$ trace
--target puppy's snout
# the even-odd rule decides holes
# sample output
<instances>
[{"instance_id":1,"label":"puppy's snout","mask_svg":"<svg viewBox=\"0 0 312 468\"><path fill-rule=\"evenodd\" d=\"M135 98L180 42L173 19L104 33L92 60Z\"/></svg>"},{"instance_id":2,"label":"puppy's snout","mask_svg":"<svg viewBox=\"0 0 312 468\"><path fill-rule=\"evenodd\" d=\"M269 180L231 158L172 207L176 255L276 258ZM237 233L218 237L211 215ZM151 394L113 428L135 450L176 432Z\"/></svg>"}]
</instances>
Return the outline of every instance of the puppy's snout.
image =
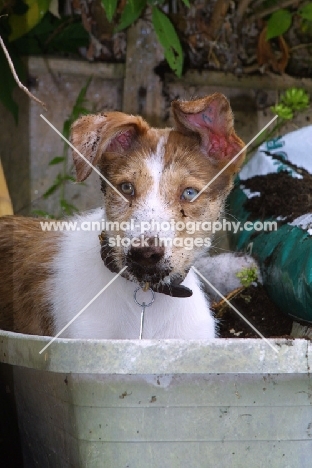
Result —
<instances>
[{"instance_id":1,"label":"puppy's snout","mask_svg":"<svg viewBox=\"0 0 312 468\"><path fill-rule=\"evenodd\" d=\"M130 253L132 261L140 265L150 267L156 265L163 257L165 253L165 248L161 246L149 246L147 247L132 247Z\"/></svg>"}]
</instances>

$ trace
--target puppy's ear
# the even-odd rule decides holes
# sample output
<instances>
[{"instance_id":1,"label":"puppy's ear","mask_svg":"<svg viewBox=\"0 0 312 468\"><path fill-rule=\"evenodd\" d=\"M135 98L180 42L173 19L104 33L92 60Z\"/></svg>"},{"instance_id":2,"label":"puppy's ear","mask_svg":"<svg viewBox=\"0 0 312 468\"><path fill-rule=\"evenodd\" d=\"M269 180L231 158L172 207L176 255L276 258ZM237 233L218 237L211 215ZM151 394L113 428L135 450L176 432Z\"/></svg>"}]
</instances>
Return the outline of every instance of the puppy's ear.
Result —
<instances>
[{"instance_id":1,"label":"puppy's ear","mask_svg":"<svg viewBox=\"0 0 312 468\"><path fill-rule=\"evenodd\" d=\"M80 155L75 151L73 151L73 158L76 171L77 181L82 182L88 177L92 170L92 166L96 166L104 155L122 154L130 149L138 135L147 131L149 127L147 123L140 117L131 116L118 112L110 112L105 114L91 115L83 116L73 123L71 130L71 142L75 148L79 151Z\"/></svg>"},{"instance_id":2,"label":"puppy's ear","mask_svg":"<svg viewBox=\"0 0 312 468\"><path fill-rule=\"evenodd\" d=\"M234 130L234 123L232 111L229 103L225 96L219 93L215 93L204 98L190 101L173 101L172 106L176 129L181 132L188 135L195 134L200 137L201 149L207 156L211 162L221 167L226 165L245 146L241 139L237 136ZM240 168L246 154L242 153L239 157L237 157L231 166L231 171L235 172Z\"/></svg>"}]
</instances>

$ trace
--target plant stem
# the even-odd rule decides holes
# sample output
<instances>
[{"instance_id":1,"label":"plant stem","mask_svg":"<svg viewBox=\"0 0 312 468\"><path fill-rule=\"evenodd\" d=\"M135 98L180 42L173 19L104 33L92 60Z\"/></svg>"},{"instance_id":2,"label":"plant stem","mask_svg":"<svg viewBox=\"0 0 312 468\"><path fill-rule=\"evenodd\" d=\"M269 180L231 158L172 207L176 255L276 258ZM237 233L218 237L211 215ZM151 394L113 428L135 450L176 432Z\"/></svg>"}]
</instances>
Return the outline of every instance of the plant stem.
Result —
<instances>
[{"instance_id":1,"label":"plant stem","mask_svg":"<svg viewBox=\"0 0 312 468\"><path fill-rule=\"evenodd\" d=\"M247 152L247 155L254 151L261 145L266 141L271 138L272 135L283 126L286 122L286 120L282 119L281 120L277 120L277 122L274 126L269 132L265 132L261 142L256 145L251 147Z\"/></svg>"}]
</instances>

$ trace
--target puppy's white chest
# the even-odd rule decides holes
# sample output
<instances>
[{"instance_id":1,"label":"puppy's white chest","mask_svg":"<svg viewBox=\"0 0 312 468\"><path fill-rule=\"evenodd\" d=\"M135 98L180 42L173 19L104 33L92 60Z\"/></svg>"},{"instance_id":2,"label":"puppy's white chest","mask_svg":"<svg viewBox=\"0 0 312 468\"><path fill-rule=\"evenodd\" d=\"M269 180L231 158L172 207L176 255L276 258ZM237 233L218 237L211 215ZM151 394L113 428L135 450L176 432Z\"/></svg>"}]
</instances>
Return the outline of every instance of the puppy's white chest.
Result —
<instances>
[{"instance_id":1,"label":"puppy's white chest","mask_svg":"<svg viewBox=\"0 0 312 468\"><path fill-rule=\"evenodd\" d=\"M66 337L102 339L138 339L140 331L141 306L134 301L134 293L137 285L109 271L104 265L100 256L100 248L97 233L92 231L86 236L86 232L76 231L64 235L59 253L54 262L56 273L49 288L56 333L64 329L60 337ZM208 305L200 289L195 275L191 270L183 284L193 290L193 295L188 298L174 298L161 294L155 293L155 301L150 307L146 308L144 321L143 338L153 339L168 338L193 339L210 339L215 336L214 321L210 314ZM86 220L91 221L103 217L103 210L97 210L87 216ZM98 294L111 281L113 282L94 300ZM88 303L90 305L81 313Z\"/></svg>"}]
</instances>

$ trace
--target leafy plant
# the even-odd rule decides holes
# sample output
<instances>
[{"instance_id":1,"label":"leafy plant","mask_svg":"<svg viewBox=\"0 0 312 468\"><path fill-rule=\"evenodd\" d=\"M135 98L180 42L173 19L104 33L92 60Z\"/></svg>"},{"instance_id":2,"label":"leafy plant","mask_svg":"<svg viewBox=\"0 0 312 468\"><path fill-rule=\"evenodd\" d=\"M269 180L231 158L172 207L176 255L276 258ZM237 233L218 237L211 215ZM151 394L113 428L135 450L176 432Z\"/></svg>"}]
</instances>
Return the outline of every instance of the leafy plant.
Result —
<instances>
[{"instance_id":1,"label":"leafy plant","mask_svg":"<svg viewBox=\"0 0 312 468\"><path fill-rule=\"evenodd\" d=\"M89 42L89 36L83 27L80 17L70 16L57 17L52 12L55 8L55 0L7 0L0 3L0 35L8 51L20 80L25 83L26 77L26 72L20 56L55 52L68 53L76 52L79 47L87 46ZM7 60L2 49L0 47L0 65L1 75L0 100L13 115L16 123L18 119L18 106L13 97L13 90L17 85L14 79Z\"/></svg>"},{"instance_id":2,"label":"leafy plant","mask_svg":"<svg viewBox=\"0 0 312 468\"><path fill-rule=\"evenodd\" d=\"M27 33L35 26L37 25L49 9L50 4L52 0L23 0L23 3L17 2L20 8L12 14L9 15L8 22L11 30L10 34L8 38L10 42L13 41Z\"/></svg>"},{"instance_id":3,"label":"leafy plant","mask_svg":"<svg viewBox=\"0 0 312 468\"><path fill-rule=\"evenodd\" d=\"M179 77L182 75L183 63L184 60L182 48L180 40L174 26L168 16L161 7L168 6L169 1L161 0L127 0L116 26L115 31L120 31L127 28L137 20L143 13L145 9L149 6L151 7L152 15L152 23L158 39L164 50L165 57L170 67ZM112 23L117 7L117 0L102 0L102 1L108 20ZM189 0L181 0L188 7L190 7Z\"/></svg>"},{"instance_id":4,"label":"leafy plant","mask_svg":"<svg viewBox=\"0 0 312 468\"><path fill-rule=\"evenodd\" d=\"M48 11L39 23L25 35L14 41L14 47L19 55L31 55L61 53L75 53L79 47L87 46L89 41L89 35L83 27L81 23L80 17L71 16L58 18Z\"/></svg>"},{"instance_id":5,"label":"leafy plant","mask_svg":"<svg viewBox=\"0 0 312 468\"><path fill-rule=\"evenodd\" d=\"M291 13L288 9L279 9L270 16L267 23L267 28L266 39L268 40L280 36L286 32L290 27L292 23L292 18L295 13ZM296 13L301 17L304 22L312 22L312 2L303 5Z\"/></svg>"},{"instance_id":6,"label":"leafy plant","mask_svg":"<svg viewBox=\"0 0 312 468\"><path fill-rule=\"evenodd\" d=\"M256 141L254 146L248 150L248 154L252 152L259 146L263 143L271 138L277 131L281 131L282 127L286 124L287 121L291 120L299 113L305 110L309 107L310 103L310 98L308 93L304 89L300 88L290 88L280 95L279 101L276 105L271 107L271 111L279 117L275 120L275 124L271 130L266 130L260 134Z\"/></svg>"},{"instance_id":7,"label":"leafy plant","mask_svg":"<svg viewBox=\"0 0 312 468\"><path fill-rule=\"evenodd\" d=\"M308 108L310 99L306 91L300 88L289 88L281 97L280 102L280 106L282 106L286 109L292 114L292 118L295 111L302 111ZM276 106L271 108L271 110L279 115Z\"/></svg>"},{"instance_id":8,"label":"leafy plant","mask_svg":"<svg viewBox=\"0 0 312 468\"><path fill-rule=\"evenodd\" d=\"M183 53L181 44L173 25L169 19L161 10L156 7L152 7L152 20L156 34L160 43L164 49L165 57L169 65L176 75L180 77L182 73L183 61Z\"/></svg>"},{"instance_id":9,"label":"leafy plant","mask_svg":"<svg viewBox=\"0 0 312 468\"><path fill-rule=\"evenodd\" d=\"M64 142L62 154L54 157L49 163L49 166L54 166L58 165L61 166L60 171L55 178L52 184L43 195L43 198L46 199L56 192L58 192L59 196L58 202L60 210L58 217L64 215L70 215L79 210L77 207L69 202L66 198L66 187L69 182L75 182L75 178L71 174L73 168L69 169L68 158L68 144ZM70 130L71 126L76 119L82 115L86 115L91 112L85 107L86 93L92 78L91 77L80 91L69 116L64 122L62 132L63 136L68 140L70 136ZM43 216L49 218L53 218L53 215L43 210L34 210L33 213L39 216Z\"/></svg>"},{"instance_id":10,"label":"leafy plant","mask_svg":"<svg viewBox=\"0 0 312 468\"><path fill-rule=\"evenodd\" d=\"M280 102L271 108L272 112L278 116L279 120L277 124L279 124L279 128L283 125L285 121L290 120L294 118L294 114L298 111L303 111L309 107L309 96L305 90L296 88L289 88L281 97Z\"/></svg>"},{"instance_id":11,"label":"leafy plant","mask_svg":"<svg viewBox=\"0 0 312 468\"><path fill-rule=\"evenodd\" d=\"M147 4L147 0L131 0L126 3L119 20L118 24L115 29L116 33L128 27L136 21L141 15ZM102 0L105 10L104 0Z\"/></svg>"},{"instance_id":12,"label":"leafy plant","mask_svg":"<svg viewBox=\"0 0 312 468\"><path fill-rule=\"evenodd\" d=\"M258 281L257 268L254 264L254 266L247 268L243 268L240 272L236 273L237 278L239 279L243 287L247 288L248 287L254 282Z\"/></svg>"}]
</instances>

